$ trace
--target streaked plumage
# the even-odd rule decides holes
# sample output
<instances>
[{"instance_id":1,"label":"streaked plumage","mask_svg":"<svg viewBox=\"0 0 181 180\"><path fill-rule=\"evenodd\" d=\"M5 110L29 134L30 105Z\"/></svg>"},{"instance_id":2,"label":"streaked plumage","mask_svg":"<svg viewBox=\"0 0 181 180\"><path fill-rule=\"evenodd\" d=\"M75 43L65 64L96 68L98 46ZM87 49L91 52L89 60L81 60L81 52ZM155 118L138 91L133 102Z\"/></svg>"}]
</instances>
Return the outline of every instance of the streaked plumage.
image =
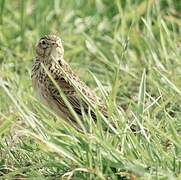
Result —
<instances>
[{"instance_id":1,"label":"streaked plumage","mask_svg":"<svg viewBox=\"0 0 181 180\"><path fill-rule=\"evenodd\" d=\"M49 107L55 111L63 118L70 121L74 121L74 118L65 104L62 99L57 88L55 86L45 71L41 64L43 64L49 72L65 95L77 114L81 117L82 115L81 107L85 108L84 109L85 113L88 113L89 107L85 101L80 96L77 92L72 84L69 80L71 80L80 91L88 98L90 102L96 106L106 115L106 109L99 98L96 95L88 86L79 79L68 64L63 58L64 54L64 49L61 42L61 39L54 35L47 35L40 39L36 48L36 56L34 64L32 70L32 83L34 91L38 99L42 101L45 105ZM96 119L95 115L93 111L91 111L91 115L93 119ZM62 71L63 68L68 77L68 79Z\"/></svg>"}]
</instances>

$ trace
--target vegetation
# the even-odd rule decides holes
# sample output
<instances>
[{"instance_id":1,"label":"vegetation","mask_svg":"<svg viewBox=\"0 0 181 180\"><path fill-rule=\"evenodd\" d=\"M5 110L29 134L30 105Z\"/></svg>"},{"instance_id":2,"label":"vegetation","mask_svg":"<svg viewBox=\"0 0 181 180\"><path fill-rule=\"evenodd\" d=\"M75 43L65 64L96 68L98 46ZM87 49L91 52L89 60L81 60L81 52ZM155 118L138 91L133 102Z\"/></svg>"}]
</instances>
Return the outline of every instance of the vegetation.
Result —
<instances>
[{"instance_id":1,"label":"vegetation","mask_svg":"<svg viewBox=\"0 0 181 180\"><path fill-rule=\"evenodd\" d=\"M163 0L159 1L149 0L130 0L126 1L120 0L74 0L47 0L41 1L25 0L0 0L0 7L0 179L16 179L20 178L41 179L151 179L181 179L181 41L181 0ZM33 95L30 75L35 53L35 46L37 41L43 34L56 34L62 38L65 49L65 58L75 70L81 79L87 83L107 104L110 116L108 119L101 117L97 111L98 123L93 123L90 118L85 116L83 125L85 129L83 133L78 132L35 99ZM102 130L110 120L115 122L115 129L106 131ZM130 123L136 124L138 130L136 134L130 130ZM124 111L120 111L118 107L122 107Z\"/></svg>"}]
</instances>

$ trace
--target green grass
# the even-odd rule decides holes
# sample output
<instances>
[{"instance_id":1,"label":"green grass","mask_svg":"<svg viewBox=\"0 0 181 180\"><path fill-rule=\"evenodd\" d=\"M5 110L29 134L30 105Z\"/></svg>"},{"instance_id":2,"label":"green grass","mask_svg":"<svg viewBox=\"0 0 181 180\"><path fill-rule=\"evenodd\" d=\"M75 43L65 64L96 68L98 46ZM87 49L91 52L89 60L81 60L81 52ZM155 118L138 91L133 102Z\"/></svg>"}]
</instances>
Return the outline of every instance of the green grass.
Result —
<instances>
[{"instance_id":1,"label":"green grass","mask_svg":"<svg viewBox=\"0 0 181 180\"><path fill-rule=\"evenodd\" d=\"M55 0L33 1L13 0L0 0L0 179L28 178L33 179L58 179L62 178L87 179L181 179L181 27L181 0L163 0L159 1L149 0L131 0L125 1L111 0L71 0L67 1ZM97 124L92 123L89 117L84 116L84 133L78 132L35 99L33 95L30 77L36 42L42 35L50 33L56 34L62 38L65 49L65 58L80 77L84 81L106 102L109 109L110 118L106 119L97 111L98 120ZM103 132L104 126L108 126L109 121L115 122L115 131ZM140 132L136 135L129 129L130 122L136 124ZM118 106L124 107L124 111L118 110Z\"/></svg>"}]
</instances>

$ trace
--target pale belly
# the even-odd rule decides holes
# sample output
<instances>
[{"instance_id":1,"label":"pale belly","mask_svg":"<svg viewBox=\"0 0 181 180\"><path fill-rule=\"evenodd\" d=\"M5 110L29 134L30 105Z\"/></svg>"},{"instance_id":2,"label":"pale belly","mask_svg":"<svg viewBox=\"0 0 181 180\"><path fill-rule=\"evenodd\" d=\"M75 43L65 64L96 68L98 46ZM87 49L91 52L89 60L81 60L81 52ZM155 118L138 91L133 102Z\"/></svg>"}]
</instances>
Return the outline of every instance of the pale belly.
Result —
<instances>
[{"instance_id":1,"label":"pale belly","mask_svg":"<svg viewBox=\"0 0 181 180\"><path fill-rule=\"evenodd\" d=\"M44 104L47 105L47 99L46 99L44 94L45 92L44 88L43 88L42 84L40 84L37 80L33 79L32 78L33 92L36 98Z\"/></svg>"}]
</instances>

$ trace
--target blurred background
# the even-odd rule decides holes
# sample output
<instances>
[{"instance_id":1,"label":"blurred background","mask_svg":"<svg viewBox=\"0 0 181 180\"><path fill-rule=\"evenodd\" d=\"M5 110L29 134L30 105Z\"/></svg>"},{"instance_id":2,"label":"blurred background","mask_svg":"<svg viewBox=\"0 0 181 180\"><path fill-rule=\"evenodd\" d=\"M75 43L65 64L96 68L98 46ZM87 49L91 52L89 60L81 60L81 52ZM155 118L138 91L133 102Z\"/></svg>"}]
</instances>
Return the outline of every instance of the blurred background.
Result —
<instances>
[{"instance_id":1,"label":"blurred background","mask_svg":"<svg viewBox=\"0 0 181 180\"><path fill-rule=\"evenodd\" d=\"M33 97L30 74L35 54L35 46L40 37L46 34L55 34L62 38L63 43L65 50L65 58L78 75L80 79L84 81L101 96L101 91L97 84L101 83L103 88L107 91L111 100L128 109L128 117L132 111L137 111L141 112L143 119L147 119L159 129L165 133L164 137L168 135L175 138L177 134L174 134L181 130L180 120L181 116L181 24L181 1L177 0L98 0L26 0L0 0L0 131L2 137L9 132L9 129L20 119L18 104L22 103L31 110L35 112L33 108L38 106ZM163 167L175 173L179 173L176 164L173 168L171 164L176 157L172 155L180 152L174 149L167 157L164 153L157 156L163 157L168 160ZM6 148L3 144L0 151L4 153L0 161L0 165L7 166L12 163L14 167L18 167L17 162L18 156L11 159L10 155L6 154ZM166 119L173 123L172 128L176 131L171 131L168 127ZM150 166L157 167L154 160ZM3 160L8 158L9 162L7 163ZM144 163L149 164L145 158ZM23 166L22 161L18 165ZM32 156L26 152L28 157ZM15 149L15 153L20 151ZM177 145L181 142L178 140Z\"/></svg>"}]
</instances>

